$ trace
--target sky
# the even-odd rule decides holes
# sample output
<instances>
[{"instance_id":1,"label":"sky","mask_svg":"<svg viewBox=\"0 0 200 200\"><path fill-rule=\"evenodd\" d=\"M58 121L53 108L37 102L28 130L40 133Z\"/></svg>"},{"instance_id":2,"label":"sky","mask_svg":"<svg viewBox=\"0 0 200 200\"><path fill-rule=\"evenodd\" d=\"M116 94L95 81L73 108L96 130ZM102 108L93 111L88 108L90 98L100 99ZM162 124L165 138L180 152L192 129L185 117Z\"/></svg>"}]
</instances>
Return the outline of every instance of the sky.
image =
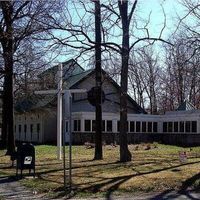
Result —
<instances>
[{"instance_id":1,"label":"sky","mask_svg":"<svg viewBox=\"0 0 200 200\"><path fill-rule=\"evenodd\" d=\"M163 9L164 10L166 17L166 28L164 31L164 36L166 37L176 29L177 23L177 17L178 15L182 17L184 15L185 11L183 7L178 1L179 0L139 0L138 3L138 12L142 17L147 19L150 12L152 12L151 17L151 24L150 28L151 32L152 35L157 34L159 34L161 28L163 27L164 18Z\"/></svg>"},{"instance_id":2,"label":"sky","mask_svg":"<svg viewBox=\"0 0 200 200\"><path fill-rule=\"evenodd\" d=\"M172 33L176 30L177 24L177 16L179 15L180 17L184 16L185 11L178 1L182 1L180 0L138 0L137 6L136 8L136 12L135 12L138 18L140 19L141 23L141 27L143 27L142 21L143 23L143 21L148 19L150 13L151 13L150 22L148 26L149 32L151 37L159 37L161 31L163 27L163 24L165 19L163 11L164 10L166 17L166 27L163 32L162 37L164 39L168 39ZM56 62L60 61L62 62L67 60L68 59L72 58L72 56L59 56L56 60ZM79 20L78 16L73 16L74 20ZM159 45L162 45L160 44L159 43L157 48L159 52ZM134 0L130 0L130 6L131 4ZM140 35L141 34L138 30L138 34Z\"/></svg>"}]
</instances>

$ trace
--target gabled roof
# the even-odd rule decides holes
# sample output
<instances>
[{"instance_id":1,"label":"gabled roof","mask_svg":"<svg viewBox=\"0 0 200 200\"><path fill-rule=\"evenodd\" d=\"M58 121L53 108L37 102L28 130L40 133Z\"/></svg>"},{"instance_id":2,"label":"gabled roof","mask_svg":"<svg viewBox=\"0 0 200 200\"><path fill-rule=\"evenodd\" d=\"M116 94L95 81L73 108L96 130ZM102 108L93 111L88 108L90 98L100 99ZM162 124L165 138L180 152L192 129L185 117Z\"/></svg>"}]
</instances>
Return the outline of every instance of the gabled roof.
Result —
<instances>
[{"instance_id":1,"label":"gabled roof","mask_svg":"<svg viewBox=\"0 0 200 200\"><path fill-rule=\"evenodd\" d=\"M48 105L56 105L56 94L54 95L37 95L33 94L32 96L17 103L15 107L16 111L21 112L25 112L45 107L48 107ZM86 79L86 78L95 73L95 69L89 69L91 70L84 71L80 73L70 75L65 81L64 79L63 88L66 89L75 88L78 84ZM146 113L146 111L141 107L128 95L128 99L134 106L136 108L138 112L147 114ZM103 69L102 72L111 83L120 91L120 87ZM56 69L54 65L53 69L47 69L50 70L56 71L57 67Z\"/></svg>"},{"instance_id":2,"label":"gabled roof","mask_svg":"<svg viewBox=\"0 0 200 200\"><path fill-rule=\"evenodd\" d=\"M77 73L79 74L71 75L65 82L64 80L63 87L64 89L68 89L72 87L76 84L78 83L93 72L93 69L89 69L91 70L84 71L81 73Z\"/></svg>"},{"instance_id":3,"label":"gabled roof","mask_svg":"<svg viewBox=\"0 0 200 200\"><path fill-rule=\"evenodd\" d=\"M63 64L63 68L67 68L71 67L76 66L75 70L72 70L72 71L71 75L75 75L77 73L80 73L81 70L82 72L85 71L74 59L71 59L62 63ZM56 65L54 66L49 68L40 74L38 77L43 77L45 75L50 73L56 75L56 74L58 70L58 65ZM76 69L79 68L78 72L77 71Z\"/></svg>"},{"instance_id":4,"label":"gabled roof","mask_svg":"<svg viewBox=\"0 0 200 200\"><path fill-rule=\"evenodd\" d=\"M139 112L145 114L147 114L147 112L140 106L128 95L127 94L128 99L135 107L138 111ZM108 74L107 72L102 69L102 72L106 77L115 87L116 88L120 91L121 88L120 87ZM77 85L81 82L85 80L88 76L95 73L95 69L90 69L92 70L88 70L88 73L73 85L70 87L75 87Z\"/></svg>"},{"instance_id":5,"label":"gabled roof","mask_svg":"<svg viewBox=\"0 0 200 200\"><path fill-rule=\"evenodd\" d=\"M177 107L177 111L184 111L195 110L196 108L193 104L186 100L181 104L180 104L178 108Z\"/></svg>"},{"instance_id":6,"label":"gabled roof","mask_svg":"<svg viewBox=\"0 0 200 200\"><path fill-rule=\"evenodd\" d=\"M15 111L20 112L18 113L28 112L32 110L39 109L40 109L49 105L50 106L55 105L56 107L56 98L57 100L56 93L54 96L53 94L45 95L47 94L43 95L33 94L33 95L20 101L16 103L15 107Z\"/></svg>"},{"instance_id":7,"label":"gabled roof","mask_svg":"<svg viewBox=\"0 0 200 200\"><path fill-rule=\"evenodd\" d=\"M52 106L52 105L56 106L56 100L57 96L53 94L49 94L49 95L46 94L44 95L33 94L27 98L20 100L22 101L17 102L15 106L15 110L18 112L27 112L36 109L40 109L44 107ZM72 75L70 76L64 81L63 86L64 89L69 89L76 84L82 80L86 77L91 73L94 71L91 68L90 70L84 71L78 74Z\"/></svg>"}]
</instances>

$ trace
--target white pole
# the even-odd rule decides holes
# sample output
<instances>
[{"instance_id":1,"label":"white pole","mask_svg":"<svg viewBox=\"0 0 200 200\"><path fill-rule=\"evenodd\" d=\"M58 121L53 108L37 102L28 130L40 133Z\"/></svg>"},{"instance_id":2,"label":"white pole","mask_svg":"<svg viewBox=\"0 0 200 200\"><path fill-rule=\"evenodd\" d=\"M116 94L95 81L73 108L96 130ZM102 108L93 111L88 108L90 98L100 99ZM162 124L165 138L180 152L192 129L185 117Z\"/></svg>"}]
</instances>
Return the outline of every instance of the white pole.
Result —
<instances>
[{"instance_id":1,"label":"white pole","mask_svg":"<svg viewBox=\"0 0 200 200\"><path fill-rule=\"evenodd\" d=\"M71 92L69 90L64 93L64 107L63 118L66 124L66 121L68 121L68 133L69 139L68 137L69 147L69 189L71 194L72 186L72 119L71 115L72 109L72 99ZM65 164L65 159L64 160L64 187L66 188L66 177L65 169L66 165ZM63 153L63 158L65 158L65 152L64 150ZM63 143L65 148L65 142L67 141L65 141ZM64 138L66 139L66 135L65 136ZM64 134L67 134L66 133L65 131Z\"/></svg>"},{"instance_id":2,"label":"white pole","mask_svg":"<svg viewBox=\"0 0 200 200\"><path fill-rule=\"evenodd\" d=\"M58 68L58 85L57 102L57 157L60 161L62 157L62 78L63 74L62 72L63 68L61 63Z\"/></svg>"}]
</instances>

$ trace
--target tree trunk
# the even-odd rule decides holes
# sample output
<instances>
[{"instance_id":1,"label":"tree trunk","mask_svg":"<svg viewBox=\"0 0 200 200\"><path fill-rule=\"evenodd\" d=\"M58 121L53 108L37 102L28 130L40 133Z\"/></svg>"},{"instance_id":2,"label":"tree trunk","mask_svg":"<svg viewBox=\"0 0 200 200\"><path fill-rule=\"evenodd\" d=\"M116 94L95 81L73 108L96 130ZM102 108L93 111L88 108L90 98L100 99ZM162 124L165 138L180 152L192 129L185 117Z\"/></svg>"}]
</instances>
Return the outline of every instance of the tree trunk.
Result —
<instances>
[{"instance_id":1,"label":"tree trunk","mask_svg":"<svg viewBox=\"0 0 200 200\"><path fill-rule=\"evenodd\" d=\"M123 34L121 55L122 59L121 78L121 82L120 101L120 150L120 160L121 162L125 162L130 161L132 156L131 155L130 151L128 150L127 135L127 94L128 86L127 88L128 82L128 74L129 54L129 29L128 10L128 1L120 1L118 2L122 23L122 30Z\"/></svg>"},{"instance_id":2,"label":"tree trunk","mask_svg":"<svg viewBox=\"0 0 200 200\"><path fill-rule=\"evenodd\" d=\"M5 98L7 106L7 112L6 110L7 116L7 135L8 133L7 140L7 155L13 155L13 154L15 151L15 145L14 128L14 116L13 99L13 63L12 58L9 58L8 62L6 63L5 64L5 68L8 68L7 73L5 77L6 84L5 85L5 90L7 90ZM7 82L6 80L7 78Z\"/></svg>"},{"instance_id":3,"label":"tree trunk","mask_svg":"<svg viewBox=\"0 0 200 200\"><path fill-rule=\"evenodd\" d=\"M100 5L100 1L98 0L94 2L95 4L95 36L96 40L95 51L95 62L96 82L96 87L97 87L99 92L97 94L96 99L97 103L96 106L96 110L95 137L95 151L94 160L98 160L103 159L102 146L102 97L101 92L102 88L102 84L101 61L101 18Z\"/></svg>"},{"instance_id":4,"label":"tree trunk","mask_svg":"<svg viewBox=\"0 0 200 200\"><path fill-rule=\"evenodd\" d=\"M13 93L13 42L13 22L12 18L13 12L13 3L9 1L2 1L0 5L2 10L4 21L5 19L5 27L6 25L5 31L2 36L1 41L2 46L3 50L3 56L5 68L4 87L4 107L6 110L2 111L6 114L2 117L5 117L3 121L5 124L4 125L5 131L6 129L5 135L6 133L7 142L6 147L7 145L7 155L13 155L15 151L15 145L14 128L14 124Z\"/></svg>"},{"instance_id":5,"label":"tree trunk","mask_svg":"<svg viewBox=\"0 0 200 200\"><path fill-rule=\"evenodd\" d=\"M183 72L183 67L178 66L178 101L179 105L183 103L184 101L184 87Z\"/></svg>"},{"instance_id":6,"label":"tree trunk","mask_svg":"<svg viewBox=\"0 0 200 200\"><path fill-rule=\"evenodd\" d=\"M3 91L2 106L2 139L1 137L2 141L2 148L6 148L7 140L7 135L8 137L7 131L8 133L7 124L7 105L6 98L4 97L8 96L6 94L6 80L4 80Z\"/></svg>"}]
</instances>

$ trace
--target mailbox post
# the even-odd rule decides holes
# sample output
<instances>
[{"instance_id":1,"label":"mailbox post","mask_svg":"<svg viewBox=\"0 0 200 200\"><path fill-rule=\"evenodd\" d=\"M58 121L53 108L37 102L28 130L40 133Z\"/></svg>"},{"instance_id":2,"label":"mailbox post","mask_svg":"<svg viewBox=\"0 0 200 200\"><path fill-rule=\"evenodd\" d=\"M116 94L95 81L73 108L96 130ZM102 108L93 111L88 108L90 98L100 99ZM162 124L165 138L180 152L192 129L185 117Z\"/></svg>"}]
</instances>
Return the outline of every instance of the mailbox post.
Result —
<instances>
[{"instance_id":1,"label":"mailbox post","mask_svg":"<svg viewBox=\"0 0 200 200\"><path fill-rule=\"evenodd\" d=\"M18 176L18 170L20 170L20 175L22 179L22 173L24 169L28 169L29 171L29 175L31 172L31 170L33 170L33 174L35 178L35 149L33 145L29 143L24 143L18 147L17 150L17 159L16 172L16 176Z\"/></svg>"}]
</instances>

